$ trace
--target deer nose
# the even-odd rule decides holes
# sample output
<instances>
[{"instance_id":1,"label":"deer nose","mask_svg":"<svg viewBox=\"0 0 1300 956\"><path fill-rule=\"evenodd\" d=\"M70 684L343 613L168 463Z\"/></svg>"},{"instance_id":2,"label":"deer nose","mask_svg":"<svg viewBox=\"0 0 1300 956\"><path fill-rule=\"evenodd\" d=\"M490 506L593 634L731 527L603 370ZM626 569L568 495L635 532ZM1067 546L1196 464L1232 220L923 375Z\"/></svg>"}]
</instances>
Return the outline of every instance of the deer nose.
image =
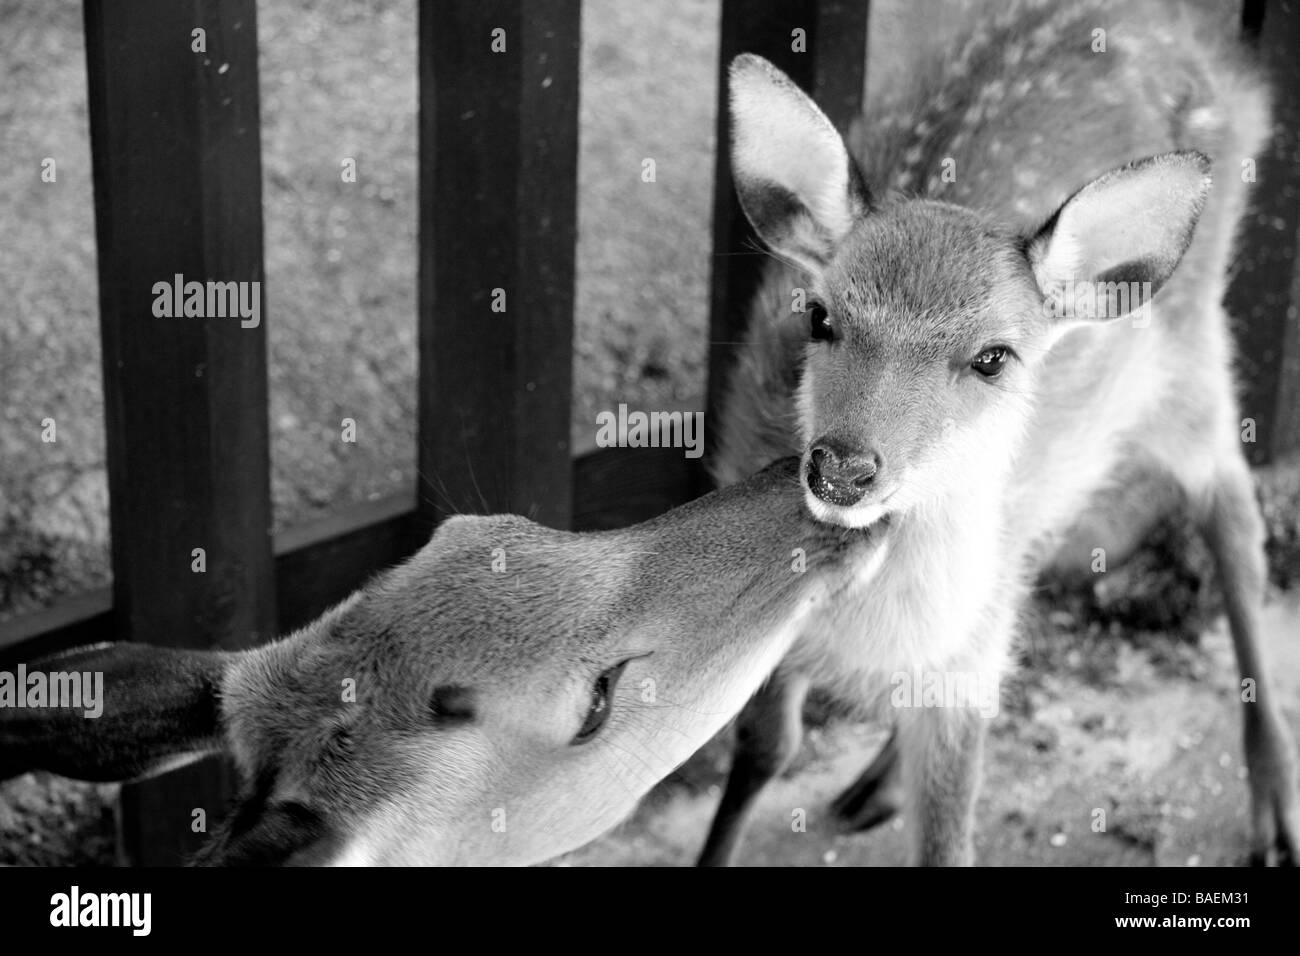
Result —
<instances>
[{"instance_id":1,"label":"deer nose","mask_svg":"<svg viewBox=\"0 0 1300 956\"><path fill-rule=\"evenodd\" d=\"M874 451L855 452L832 440L823 439L814 443L809 455L806 482L811 492L824 502L846 507L856 504L863 499L882 464L881 456Z\"/></svg>"}]
</instances>

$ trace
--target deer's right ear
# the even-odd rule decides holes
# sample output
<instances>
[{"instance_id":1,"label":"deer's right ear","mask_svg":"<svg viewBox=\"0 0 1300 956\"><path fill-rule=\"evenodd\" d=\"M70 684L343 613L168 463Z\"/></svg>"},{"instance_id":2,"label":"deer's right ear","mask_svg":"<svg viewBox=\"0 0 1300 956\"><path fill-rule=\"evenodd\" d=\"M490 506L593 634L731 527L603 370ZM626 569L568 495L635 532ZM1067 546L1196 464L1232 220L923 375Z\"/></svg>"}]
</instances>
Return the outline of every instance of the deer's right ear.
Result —
<instances>
[{"instance_id":1,"label":"deer's right ear","mask_svg":"<svg viewBox=\"0 0 1300 956\"><path fill-rule=\"evenodd\" d=\"M730 67L731 165L740 203L756 232L773 251L810 272L820 271L839 242L871 204L859 170L830 120L791 79L764 58L744 53L733 60Z\"/></svg>"},{"instance_id":2,"label":"deer's right ear","mask_svg":"<svg viewBox=\"0 0 1300 956\"><path fill-rule=\"evenodd\" d=\"M46 770L73 778L94 781L139 780L222 749L219 696L222 678L235 653L184 650L125 643L80 648L41 659L1 675L10 679L12 692L22 695L22 706L15 699L0 708L0 780L35 770Z\"/></svg>"}]
</instances>

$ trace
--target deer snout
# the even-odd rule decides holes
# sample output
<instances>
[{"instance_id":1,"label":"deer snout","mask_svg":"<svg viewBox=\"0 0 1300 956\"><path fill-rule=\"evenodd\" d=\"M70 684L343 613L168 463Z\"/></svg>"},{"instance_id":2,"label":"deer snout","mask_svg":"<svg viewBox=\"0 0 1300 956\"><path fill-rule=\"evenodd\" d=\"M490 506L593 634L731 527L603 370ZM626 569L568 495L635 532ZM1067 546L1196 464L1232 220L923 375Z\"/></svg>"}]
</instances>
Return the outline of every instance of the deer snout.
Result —
<instances>
[{"instance_id":1,"label":"deer snout","mask_svg":"<svg viewBox=\"0 0 1300 956\"><path fill-rule=\"evenodd\" d=\"M834 440L823 438L813 444L807 459L806 482L809 489L816 497L830 504L847 507L857 504L867 493L883 463L881 456L873 451L862 452L851 450Z\"/></svg>"}]
</instances>

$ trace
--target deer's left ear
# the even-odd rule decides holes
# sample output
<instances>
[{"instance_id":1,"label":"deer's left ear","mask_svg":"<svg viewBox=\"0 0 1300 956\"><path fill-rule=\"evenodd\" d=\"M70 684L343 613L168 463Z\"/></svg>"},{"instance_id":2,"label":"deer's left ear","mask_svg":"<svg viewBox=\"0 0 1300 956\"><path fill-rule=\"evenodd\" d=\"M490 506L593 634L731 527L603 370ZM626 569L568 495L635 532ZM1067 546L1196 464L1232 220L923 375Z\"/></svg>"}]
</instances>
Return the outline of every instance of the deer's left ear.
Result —
<instances>
[{"instance_id":1,"label":"deer's left ear","mask_svg":"<svg viewBox=\"0 0 1300 956\"><path fill-rule=\"evenodd\" d=\"M0 780L38 769L88 781L123 781L148 777L222 749L219 696L221 681L234 653L183 650L128 643L83 647L26 664L27 675L41 674L51 687L56 674L61 683L76 675L82 698L76 706L0 707Z\"/></svg>"},{"instance_id":2,"label":"deer's left ear","mask_svg":"<svg viewBox=\"0 0 1300 956\"><path fill-rule=\"evenodd\" d=\"M1188 151L1154 156L1104 174L1075 193L1028 244L1028 256L1036 280L1057 316L1082 319L1116 318L1144 305L1170 277L1187 249L1211 185L1211 161L1200 152Z\"/></svg>"}]
</instances>

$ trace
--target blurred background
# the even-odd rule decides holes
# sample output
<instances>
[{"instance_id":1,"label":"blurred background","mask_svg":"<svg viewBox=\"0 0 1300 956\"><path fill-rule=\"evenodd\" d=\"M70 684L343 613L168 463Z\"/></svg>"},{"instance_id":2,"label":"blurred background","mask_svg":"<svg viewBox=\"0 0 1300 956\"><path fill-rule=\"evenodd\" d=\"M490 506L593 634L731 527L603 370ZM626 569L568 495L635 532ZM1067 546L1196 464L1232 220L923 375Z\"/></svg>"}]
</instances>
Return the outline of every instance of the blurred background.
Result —
<instances>
[{"instance_id":1,"label":"blurred background","mask_svg":"<svg viewBox=\"0 0 1300 956\"><path fill-rule=\"evenodd\" d=\"M272 475L276 528L281 529L413 486L415 477L416 245L416 51L415 0L374 0L361 4L266 0L258 4ZM1245 859L1246 799L1230 650L1204 555L1179 521L1170 521L1131 566L1106 576L1105 586L1050 581L1026 630L1025 664L996 721L980 818L980 858L991 863L1224 864ZM109 582L108 527L93 213L80 0L0 0L0 347L0 619ZM572 449L576 455L594 446L596 412L624 402L635 408L703 408L707 356L718 14L713 0L586 0L583 13ZM865 763L882 732L841 718L827 701L817 701L807 744L792 774L766 794L745 859L757 863L839 864L900 862L904 836L896 825L866 836L836 833L821 810ZM114 790L32 775L0 786L0 863L112 863ZM717 741L664 784L629 823L567 863L687 863L699 847L727 765L726 740ZM1269 647L1294 719L1300 697L1300 550L1296 536L1300 470L1285 462L1260 471L1275 585L1268 616ZM872 4L868 91L900 72L923 43L942 43L963 3L885 1ZM46 155L58 159L58 188L34 188L33 170ZM362 422L357 444L339 443L336 424L346 416ZM340 183L339 160L357 157L361 185ZM38 447L40 420L58 419L58 444ZM788 822L793 807L808 809L809 833L792 833ZM1090 832L1091 811L1101 806L1113 822L1105 834ZM641 183L641 160L656 159L656 184ZM1224 3L1225 30L1236 25L1238 5Z\"/></svg>"}]
</instances>

